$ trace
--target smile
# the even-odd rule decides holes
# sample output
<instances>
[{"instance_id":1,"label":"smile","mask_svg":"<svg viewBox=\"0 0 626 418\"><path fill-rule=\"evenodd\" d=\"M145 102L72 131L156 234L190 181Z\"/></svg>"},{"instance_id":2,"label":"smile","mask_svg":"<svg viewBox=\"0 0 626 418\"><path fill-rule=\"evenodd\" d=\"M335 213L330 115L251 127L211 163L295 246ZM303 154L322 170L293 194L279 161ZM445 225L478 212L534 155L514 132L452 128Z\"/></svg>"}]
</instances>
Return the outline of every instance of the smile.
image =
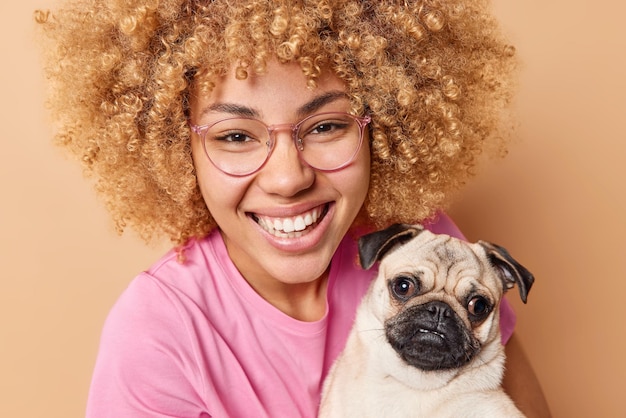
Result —
<instances>
[{"instance_id":1,"label":"smile","mask_svg":"<svg viewBox=\"0 0 626 418\"><path fill-rule=\"evenodd\" d=\"M251 215L258 225L267 232L279 238L296 238L305 234L313 228L326 214L328 210L327 204L313 209L304 213L291 217L282 217L278 218L253 214Z\"/></svg>"}]
</instances>

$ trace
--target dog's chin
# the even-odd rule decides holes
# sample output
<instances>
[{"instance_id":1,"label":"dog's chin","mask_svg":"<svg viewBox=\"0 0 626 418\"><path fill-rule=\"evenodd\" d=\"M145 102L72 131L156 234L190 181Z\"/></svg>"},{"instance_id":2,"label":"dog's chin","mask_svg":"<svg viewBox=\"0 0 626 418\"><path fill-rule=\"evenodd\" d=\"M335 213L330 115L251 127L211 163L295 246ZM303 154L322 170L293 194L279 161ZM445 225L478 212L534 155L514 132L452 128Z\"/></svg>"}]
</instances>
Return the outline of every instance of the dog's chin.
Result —
<instances>
[{"instance_id":1,"label":"dog's chin","mask_svg":"<svg viewBox=\"0 0 626 418\"><path fill-rule=\"evenodd\" d=\"M480 343L465 326L460 317L451 309L441 302L430 302L422 305L411 306L389 320L385 324L386 337L391 346L405 363L424 371L443 371L457 369L471 362L480 349ZM437 310L437 314L432 313Z\"/></svg>"}]
</instances>

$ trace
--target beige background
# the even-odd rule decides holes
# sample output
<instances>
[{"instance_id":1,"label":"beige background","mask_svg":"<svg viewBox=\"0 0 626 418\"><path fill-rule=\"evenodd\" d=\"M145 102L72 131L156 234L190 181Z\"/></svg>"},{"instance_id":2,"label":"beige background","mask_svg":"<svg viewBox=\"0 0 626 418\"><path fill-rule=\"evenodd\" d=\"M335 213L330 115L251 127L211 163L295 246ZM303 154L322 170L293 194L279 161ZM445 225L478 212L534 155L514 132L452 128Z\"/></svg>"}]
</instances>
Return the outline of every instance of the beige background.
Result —
<instances>
[{"instance_id":1,"label":"beige background","mask_svg":"<svg viewBox=\"0 0 626 418\"><path fill-rule=\"evenodd\" d=\"M525 64L517 107L520 118L520 138L504 161L489 163L478 178L460 196L452 213L470 239L487 239L504 245L538 277L527 304L523 306L512 292L519 319L517 330L537 371L555 417L625 417L624 384L626 377L626 240L625 201L626 159L626 81L626 34L621 23L626 7L614 0L534 0L514 1L497 0L496 7ZM3 1L0 7L1 82L0 215L0 275L0 417L82 417L102 321L118 295L137 272L149 265L165 248L146 248L131 233L121 238L115 235L108 219L76 164L70 162L49 142L50 130L43 107L43 82L34 41L32 9L55 4L53 0L23 0L19 2Z\"/></svg>"}]
</instances>

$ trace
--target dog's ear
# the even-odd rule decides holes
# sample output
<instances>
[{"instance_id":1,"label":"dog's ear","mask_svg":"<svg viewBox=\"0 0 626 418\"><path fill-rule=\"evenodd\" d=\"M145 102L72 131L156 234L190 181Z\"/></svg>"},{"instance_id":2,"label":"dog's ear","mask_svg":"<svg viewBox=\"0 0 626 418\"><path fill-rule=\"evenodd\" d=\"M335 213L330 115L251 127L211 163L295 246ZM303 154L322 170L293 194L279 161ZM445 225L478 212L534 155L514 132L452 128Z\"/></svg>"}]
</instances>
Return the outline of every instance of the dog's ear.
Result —
<instances>
[{"instance_id":1,"label":"dog's ear","mask_svg":"<svg viewBox=\"0 0 626 418\"><path fill-rule=\"evenodd\" d=\"M516 261L508 252L505 248L495 244L479 240L479 244L484 248L491 263L498 273L503 283L506 290L510 289L517 283L521 299L526 304L528 294L534 282L534 277L530 271Z\"/></svg>"},{"instance_id":2,"label":"dog's ear","mask_svg":"<svg viewBox=\"0 0 626 418\"><path fill-rule=\"evenodd\" d=\"M392 248L397 245L405 242L414 237L425 229L420 225L394 224L388 228L365 235L360 238L358 242L360 264L364 269L368 269L386 253Z\"/></svg>"}]
</instances>

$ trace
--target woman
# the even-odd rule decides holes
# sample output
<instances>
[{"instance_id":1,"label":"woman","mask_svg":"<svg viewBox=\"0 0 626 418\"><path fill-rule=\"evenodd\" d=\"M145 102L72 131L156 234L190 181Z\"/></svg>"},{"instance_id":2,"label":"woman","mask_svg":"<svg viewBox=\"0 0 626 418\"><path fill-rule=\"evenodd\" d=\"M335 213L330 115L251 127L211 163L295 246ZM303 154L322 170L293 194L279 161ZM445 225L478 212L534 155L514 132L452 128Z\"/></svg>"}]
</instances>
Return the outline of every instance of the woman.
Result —
<instances>
[{"instance_id":1,"label":"woman","mask_svg":"<svg viewBox=\"0 0 626 418\"><path fill-rule=\"evenodd\" d=\"M51 43L48 71L56 86L51 105L61 127L57 139L83 161L121 230L130 225L147 239L166 234L177 247L131 283L111 311L104 328L88 404L87 416L233 416L316 416L322 380L344 344L357 305L374 274L356 267L355 240L359 232L398 222L427 222L435 231L461 235L442 213L451 193L467 180L482 149L502 149L499 114L511 96L510 77L514 64L513 51L502 39L483 1L287 1L125 1L100 0L71 3L52 15L37 14ZM514 338L507 344L509 392L529 416L546 416L545 400ZM502 323L512 325L513 314L507 309ZM503 331L508 340L512 331L505 325Z\"/></svg>"}]
</instances>

